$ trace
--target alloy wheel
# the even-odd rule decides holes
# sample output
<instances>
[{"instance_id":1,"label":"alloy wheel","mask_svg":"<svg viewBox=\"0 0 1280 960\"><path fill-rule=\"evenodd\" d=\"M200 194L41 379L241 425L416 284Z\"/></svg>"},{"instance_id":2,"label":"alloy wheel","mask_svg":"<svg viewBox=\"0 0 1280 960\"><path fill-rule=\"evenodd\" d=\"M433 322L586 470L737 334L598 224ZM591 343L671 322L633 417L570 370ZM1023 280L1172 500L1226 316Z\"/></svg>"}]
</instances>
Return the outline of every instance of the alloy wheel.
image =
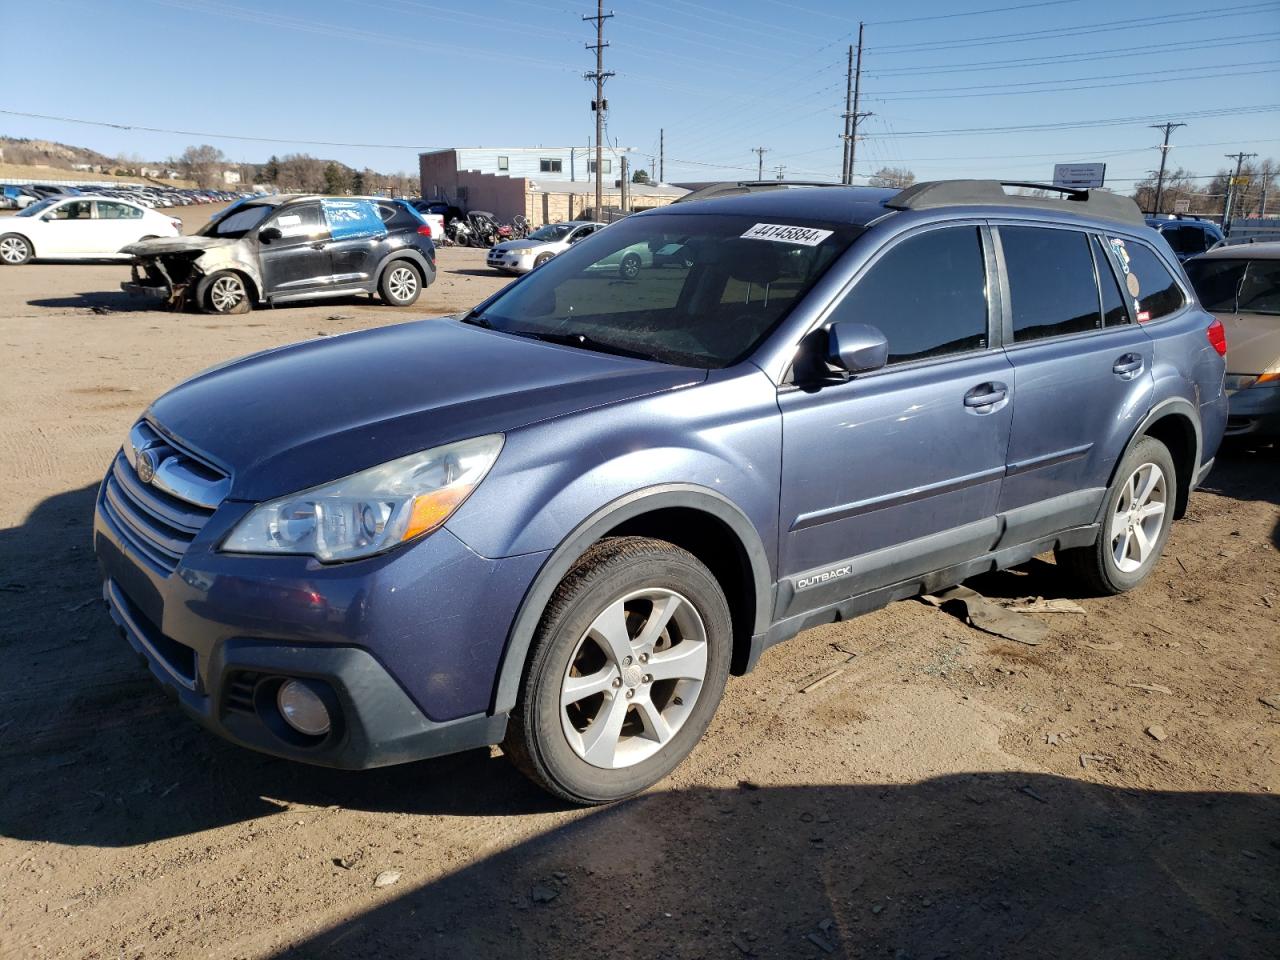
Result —
<instances>
[{"instance_id":1,"label":"alloy wheel","mask_svg":"<svg viewBox=\"0 0 1280 960\"><path fill-rule=\"evenodd\" d=\"M1114 511L1109 530L1113 557L1119 570L1125 573L1133 573L1141 569L1151 556L1159 539L1168 508L1167 484L1164 472L1157 464L1147 462L1138 467L1123 486Z\"/></svg>"},{"instance_id":2,"label":"alloy wheel","mask_svg":"<svg viewBox=\"0 0 1280 960\"><path fill-rule=\"evenodd\" d=\"M392 296L399 301L405 301L411 299L417 291L418 285L417 275L411 268L405 267L394 268L388 278L388 288Z\"/></svg>"},{"instance_id":3,"label":"alloy wheel","mask_svg":"<svg viewBox=\"0 0 1280 960\"><path fill-rule=\"evenodd\" d=\"M20 264L28 257L27 245L20 237L8 237L0 241L0 259L9 264Z\"/></svg>"},{"instance_id":4,"label":"alloy wheel","mask_svg":"<svg viewBox=\"0 0 1280 960\"><path fill-rule=\"evenodd\" d=\"M245 290L242 282L234 276L225 276L217 279L210 288L209 297L210 302L216 311L223 313L229 312L245 299Z\"/></svg>"},{"instance_id":5,"label":"alloy wheel","mask_svg":"<svg viewBox=\"0 0 1280 960\"><path fill-rule=\"evenodd\" d=\"M621 769L641 762L661 750L688 720L706 679L708 663L707 634L701 617L690 601L674 591L652 587L617 599L600 612L577 643L562 680L560 695L561 728L572 749L586 763L605 769Z\"/></svg>"}]
</instances>

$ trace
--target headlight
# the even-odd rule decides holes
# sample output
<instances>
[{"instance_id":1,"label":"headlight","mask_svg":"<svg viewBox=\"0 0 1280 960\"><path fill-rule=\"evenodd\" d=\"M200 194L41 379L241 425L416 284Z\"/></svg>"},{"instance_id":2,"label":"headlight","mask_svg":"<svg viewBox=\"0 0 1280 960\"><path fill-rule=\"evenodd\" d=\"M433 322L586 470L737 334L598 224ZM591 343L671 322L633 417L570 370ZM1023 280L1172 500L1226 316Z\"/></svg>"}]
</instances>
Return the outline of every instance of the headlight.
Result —
<instances>
[{"instance_id":1,"label":"headlight","mask_svg":"<svg viewBox=\"0 0 1280 960\"><path fill-rule=\"evenodd\" d=\"M499 454L504 440L500 433L437 447L398 459L333 482L256 506L233 530L221 547L222 551L238 553L311 555L322 561L352 560L380 553L439 528L481 482Z\"/></svg>"}]
</instances>

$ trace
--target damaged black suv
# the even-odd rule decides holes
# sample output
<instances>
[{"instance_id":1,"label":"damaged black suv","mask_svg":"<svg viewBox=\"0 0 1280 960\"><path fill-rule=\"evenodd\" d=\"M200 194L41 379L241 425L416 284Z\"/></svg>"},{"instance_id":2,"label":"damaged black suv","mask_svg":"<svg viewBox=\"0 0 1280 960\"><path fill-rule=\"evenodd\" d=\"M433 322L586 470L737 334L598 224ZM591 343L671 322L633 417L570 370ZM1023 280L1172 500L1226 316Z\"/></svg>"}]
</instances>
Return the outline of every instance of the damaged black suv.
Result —
<instances>
[{"instance_id":1,"label":"damaged black suv","mask_svg":"<svg viewBox=\"0 0 1280 960\"><path fill-rule=\"evenodd\" d=\"M125 292L162 301L176 310L192 306L217 314L247 313L254 306L363 293L378 294L390 306L410 306L436 277L435 252L429 225L410 205L398 200L277 195L251 199L233 204L193 236L142 241L123 248L122 252L134 256L132 281L121 284Z\"/></svg>"}]
</instances>

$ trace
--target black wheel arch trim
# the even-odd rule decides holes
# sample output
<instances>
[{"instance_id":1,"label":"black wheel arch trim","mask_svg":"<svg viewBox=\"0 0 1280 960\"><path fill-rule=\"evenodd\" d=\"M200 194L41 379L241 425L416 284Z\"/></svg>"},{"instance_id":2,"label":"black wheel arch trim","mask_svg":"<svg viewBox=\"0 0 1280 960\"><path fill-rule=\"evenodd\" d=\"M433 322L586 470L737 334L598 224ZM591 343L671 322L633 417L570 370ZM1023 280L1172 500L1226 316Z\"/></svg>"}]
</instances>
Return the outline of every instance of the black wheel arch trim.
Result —
<instances>
[{"instance_id":1,"label":"black wheel arch trim","mask_svg":"<svg viewBox=\"0 0 1280 960\"><path fill-rule=\"evenodd\" d=\"M1199 412L1196 406L1185 397L1173 396L1162 400L1153 405L1132 432L1122 451L1117 458L1107 485L1109 491L1124 459L1139 440L1146 436L1151 425L1172 413L1183 416L1191 423L1195 446L1192 474L1186 478L1177 478L1178 487L1187 489L1187 495L1193 490L1202 472L1203 442ZM1101 522L1107 499L1104 495L1094 522Z\"/></svg>"},{"instance_id":2,"label":"black wheel arch trim","mask_svg":"<svg viewBox=\"0 0 1280 960\"><path fill-rule=\"evenodd\" d=\"M220 268L212 273L202 276L196 284L195 297L194 301L200 310L204 309L205 302L209 287L214 277L221 273L227 272L237 274L243 281L252 306L256 306L268 301L263 295L257 280L246 271L236 266L229 266Z\"/></svg>"},{"instance_id":3,"label":"black wheel arch trim","mask_svg":"<svg viewBox=\"0 0 1280 960\"><path fill-rule=\"evenodd\" d=\"M433 267L422 253L411 247L403 247L386 254L379 262L373 274L375 290L380 286L384 272L394 260L409 260L416 266L420 274L424 288L434 281L435 271Z\"/></svg>"},{"instance_id":4,"label":"black wheel arch trim","mask_svg":"<svg viewBox=\"0 0 1280 960\"><path fill-rule=\"evenodd\" d=\"M499 668L493 700L493 714L505 714L513 710L533 637L546 606L559 583L586 549L619 524L644 514L667 508L695 509L708 514L724 523L738 539L749 562L755 593L755 620L750 632L755 635L765 632L770 626L773 589L772 568L760 536L746 514L732 501L715 491L695 484L672 483L647 488L627 494L598 509L569 533L546 559L524 597L513 621Z\"/></svg>"}]
</instances>

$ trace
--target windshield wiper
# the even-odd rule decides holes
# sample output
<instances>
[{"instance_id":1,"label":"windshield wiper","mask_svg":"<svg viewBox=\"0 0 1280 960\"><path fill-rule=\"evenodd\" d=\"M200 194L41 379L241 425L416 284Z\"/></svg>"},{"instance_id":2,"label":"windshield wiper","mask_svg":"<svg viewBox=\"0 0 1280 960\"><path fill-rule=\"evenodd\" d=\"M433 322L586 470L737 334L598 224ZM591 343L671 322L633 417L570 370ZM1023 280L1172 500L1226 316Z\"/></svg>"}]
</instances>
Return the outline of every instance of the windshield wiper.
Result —
<instances>
[{"instance_id":1,"label":"windshield wiper","mask_svg":"<svg viewBox=\"0 0 1280 960\"><path fill-rule=\"evenodd\" d=\"M650 353L631 349L596 339L581 333L549 333L521 330L511 330L507 332L545 342L576 347L594 351L639 359L654 361L656 357Z\"/></svg>"},{"instance_id":2,"label":"windshield wiper","mask_svg":"<svg viewBox=\"0 0 1280 960\"><path fill-rule=\"evenodd\" d=\"M461 322L477 326L488 329L493 329L492 323L482 314L473 309L466 314L461 318Z\"/></svg>"}]
</instances>

